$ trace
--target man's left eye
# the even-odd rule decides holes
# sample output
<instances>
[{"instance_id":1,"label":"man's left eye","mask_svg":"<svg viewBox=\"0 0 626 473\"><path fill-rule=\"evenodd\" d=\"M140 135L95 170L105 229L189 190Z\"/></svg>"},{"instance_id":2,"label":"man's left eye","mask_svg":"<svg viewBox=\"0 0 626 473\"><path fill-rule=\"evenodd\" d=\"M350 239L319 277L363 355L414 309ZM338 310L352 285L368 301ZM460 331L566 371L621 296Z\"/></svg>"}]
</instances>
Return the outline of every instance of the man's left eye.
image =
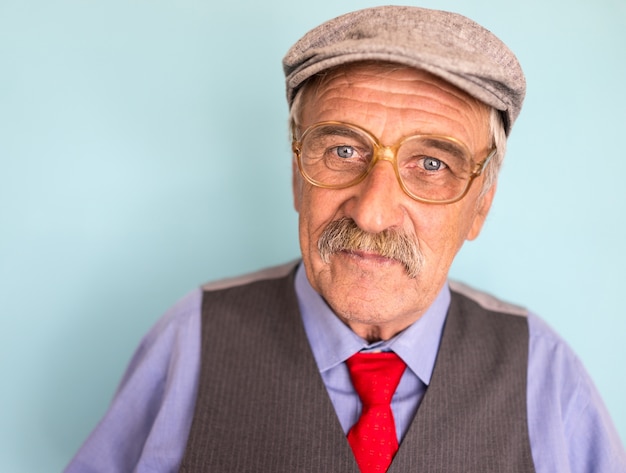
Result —
<instances>
[{"instance_id":1,"label":"man's left eye","mask_svg":"<svg viewBox=\"0 0 626 473\"><path fill-rule=\"evenodd\" d=\"M445 165L441 160L434 158L424 158L423 163L424 169L428 171L436 171L441 169L445 167Z\"/></svg>"}]
</instances>

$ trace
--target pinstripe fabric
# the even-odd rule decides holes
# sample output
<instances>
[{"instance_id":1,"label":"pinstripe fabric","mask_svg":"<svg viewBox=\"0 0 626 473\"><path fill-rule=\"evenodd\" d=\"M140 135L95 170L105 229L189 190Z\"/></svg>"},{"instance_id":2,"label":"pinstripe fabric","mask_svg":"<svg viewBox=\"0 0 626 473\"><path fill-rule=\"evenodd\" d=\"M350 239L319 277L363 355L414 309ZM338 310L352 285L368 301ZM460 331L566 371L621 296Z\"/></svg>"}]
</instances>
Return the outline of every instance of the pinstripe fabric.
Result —
<instances>
[{"instance_id":1,"label":"pinstripe fabric","mask_svg":"<svg viewBox=\"0 0 626 473\"><path fill-rule=\"evenodd\" d=\"M534 472L528 430L526 400L526 380L528 353L528 325L525 317L486 310L473 300L456 292L452 292L452 299L431 381L414 420L388 472L395 473L411 471L435 473L465 472L487 472L510 473Z\"/></svg>"},{"instance_id":2,"label":"pinstripe fabric","mask_svg":"<svg viewBox=\"0 0 626 473\"><path fill-rule=\"evenodd\" d=\"M203 312L203 354L197 406L180 472L298 472L302 471L331 472L359 472L350 449L318 371L301 322L291 272L287 277L254 282L246 286L205 293Z\"/></svg>"},{"instance_id":3,"label":"pinstripe fabric","mask_svg":"<svg viewBox=\"0 0 626 473\"><path fill-rule=\"evenodd\" d=\"M293 285L293 270L288 276L255 281L245 285L204 292L202 324L202 360L198 399L181 472L358 472L357 466L321 379L302 326ZM432 380L416 416L390 468L390 472L420 471L437 472L533 472L527 431L525 390L528 331L525 318L485 310L466 297L453 292L452 302Z\"/></svg>"}]
</instances>

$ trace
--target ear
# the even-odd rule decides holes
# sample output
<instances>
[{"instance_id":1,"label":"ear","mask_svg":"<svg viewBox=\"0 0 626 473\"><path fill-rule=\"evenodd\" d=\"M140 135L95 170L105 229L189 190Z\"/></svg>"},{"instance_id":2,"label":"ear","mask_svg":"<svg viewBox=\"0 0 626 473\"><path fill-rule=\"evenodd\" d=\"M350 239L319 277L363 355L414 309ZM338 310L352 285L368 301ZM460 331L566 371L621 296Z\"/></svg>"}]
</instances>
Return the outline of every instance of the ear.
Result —
<instances>
[{"instance_id":1,"label":"ear","mask_svg":"<svg viewBox=\"0 0 626 473\"><path fill-rule=\"evenodd\" d=\"M495 181L488 191L481 197L477 203L477 211L467 236L466 240L475 240L479 235L487 216L493 201L497 185Z\"/></svg>"},{"instance_id":2,"label":"ear","mask_svg":"<svg viewBox=\"0 0 626 473\"><path fill-rule=\"evenodd\" d=\"M302 178L300 174L296 160L296 156L294 154L292 157L292 184L293 202L296 212L300 212L301 199L302 193Z\"/></svg>"}]
</instances>

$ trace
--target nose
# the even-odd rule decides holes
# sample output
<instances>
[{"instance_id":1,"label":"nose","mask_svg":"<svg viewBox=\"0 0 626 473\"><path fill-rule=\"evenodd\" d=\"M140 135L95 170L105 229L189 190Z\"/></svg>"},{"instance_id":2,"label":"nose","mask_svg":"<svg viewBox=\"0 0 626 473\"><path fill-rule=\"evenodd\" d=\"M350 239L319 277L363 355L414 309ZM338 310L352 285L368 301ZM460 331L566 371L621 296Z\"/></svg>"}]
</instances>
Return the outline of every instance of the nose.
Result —
<instances>
[{"instance_id":1,"label":"nose","mask_svg":"<svg viewBox=\"0 0 626 473\"><path fill-rule=\"evenodd\" d=\"M372 233L377 233L390 228L401 228L404 212L402 204L405 195L397 179L392 162L385 160L379 160L366 178L355 187L355 195L348 203L347 211L349 215L362 230Z\"/></svg>"}]
</instances>

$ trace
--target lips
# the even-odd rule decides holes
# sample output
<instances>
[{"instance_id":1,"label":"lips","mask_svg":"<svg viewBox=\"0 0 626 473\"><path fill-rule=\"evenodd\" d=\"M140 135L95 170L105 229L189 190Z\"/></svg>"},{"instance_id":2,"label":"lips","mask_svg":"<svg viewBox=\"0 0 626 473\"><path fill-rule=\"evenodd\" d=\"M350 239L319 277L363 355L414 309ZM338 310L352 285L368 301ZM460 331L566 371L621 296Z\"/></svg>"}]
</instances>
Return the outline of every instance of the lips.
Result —
<instances>
[{"instance_id":1,"label":"lips","mask_svg":"<svg viewBox=\"0 0 626 473\"><path fill-rule=\"evenodd\" d=\"M356 259L362 260L374 263L382 264L397 263L402 264L397 260L390 257L383 256L377 253L359 250L349 250L347 249L340 252Z\"/></svg>"}]
</instances>

